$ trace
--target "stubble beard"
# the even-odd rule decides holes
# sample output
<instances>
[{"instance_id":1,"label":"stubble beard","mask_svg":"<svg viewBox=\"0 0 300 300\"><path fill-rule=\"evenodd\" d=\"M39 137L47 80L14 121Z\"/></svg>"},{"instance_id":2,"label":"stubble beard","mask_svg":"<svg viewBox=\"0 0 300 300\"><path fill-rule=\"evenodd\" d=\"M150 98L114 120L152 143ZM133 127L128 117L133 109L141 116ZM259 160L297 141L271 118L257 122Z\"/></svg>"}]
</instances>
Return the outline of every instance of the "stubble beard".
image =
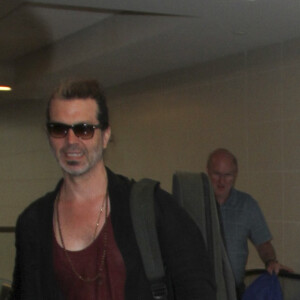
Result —
<instances>
[{"instance_id":1,"label":"stubble beard","mask_svg":"<svg viewBox=\"0 0 300 300\"><path fill-rule=\"evenodd\" d=\"M76 177L81 176L89 172L97 163L103 159L103 150L101 145L96 146L98 147L93 148L90 155L89 155L88 151L83 149L79 148L85 158L84 164L78 160L74 160L70 159L66 160L63 157L65 156L65 152L70 149L75 150L79 147L75 147L71 145L72 146L65 147L61 149L58 153L54 153L57 161L64 173L68 174L68 175ZM75 167L80 166L81 163L83 165L79 168ZM52 147L53 151L55 150Z\"/></svg>"}]
</instances>

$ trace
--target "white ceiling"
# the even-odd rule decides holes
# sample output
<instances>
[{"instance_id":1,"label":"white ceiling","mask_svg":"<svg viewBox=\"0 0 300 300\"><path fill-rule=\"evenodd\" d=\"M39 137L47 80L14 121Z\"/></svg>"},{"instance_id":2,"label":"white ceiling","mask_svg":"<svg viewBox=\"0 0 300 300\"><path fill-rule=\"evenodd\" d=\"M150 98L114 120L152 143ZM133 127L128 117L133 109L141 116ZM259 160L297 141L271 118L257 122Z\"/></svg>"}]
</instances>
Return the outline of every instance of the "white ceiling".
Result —
<instances>
[{"instance_id":1,"label":"white ceiling","mask_svg":"<svg viewBox=\"0 0 300 300\"><path fill-rule=\"evenodd\" d=\"M0 0L0 84L12 84L14 90L9 97L14 98L35 98L47 96L50 88L63 78L73 76L98 78L106 88L155 74L193 65L222 56L252 49L257 47L300 37L300 0L237 0L233 1L197 0L56 0L23 1L17 0ZM4 97L1 93L0 100Z\"/></svg>"}]
</instances>

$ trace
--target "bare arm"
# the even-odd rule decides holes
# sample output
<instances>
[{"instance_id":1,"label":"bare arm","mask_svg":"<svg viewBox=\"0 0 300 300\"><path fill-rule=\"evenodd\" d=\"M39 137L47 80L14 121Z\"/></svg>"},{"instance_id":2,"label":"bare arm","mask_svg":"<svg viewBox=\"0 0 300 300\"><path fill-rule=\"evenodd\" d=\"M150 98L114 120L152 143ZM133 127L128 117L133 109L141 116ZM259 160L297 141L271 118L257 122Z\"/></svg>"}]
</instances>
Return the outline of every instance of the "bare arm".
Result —
<instances>
[{"instance_id":1,"label":"bare arm","mask_svg":"<svg viewBox=\"0 0 300 300\"><path fill-rule=\"evenodd\" d=\"M286 266L280 264L277 260L275 250L270 240L266 242L257 246L256 247L257 250L260 257L264 263L268 272L271 274L274 272L278 274L280 270L285 270L289 272L294 272L292 269Z\"/></svg>"}]
</instances>

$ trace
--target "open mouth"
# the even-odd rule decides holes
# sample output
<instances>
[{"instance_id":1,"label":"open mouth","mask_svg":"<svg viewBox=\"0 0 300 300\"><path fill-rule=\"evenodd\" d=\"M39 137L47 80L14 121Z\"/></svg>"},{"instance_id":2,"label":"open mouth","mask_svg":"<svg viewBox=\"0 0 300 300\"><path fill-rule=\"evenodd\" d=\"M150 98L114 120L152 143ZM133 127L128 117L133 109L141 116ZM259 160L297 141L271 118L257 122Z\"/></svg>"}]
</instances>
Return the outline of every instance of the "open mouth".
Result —
<instances>
[{"instance_id":1,"label":"open mouth","mask_svg":"<svg viewBox=\"0 0 300 300\"><path fill-rule=\"evenodd\" d=\"M64 154L68 157L75 158L81 157L83 154L81 152L77 153L76 151L76 153L72 152L73 153L66 153Z\"/></svg>"}]
</instances>

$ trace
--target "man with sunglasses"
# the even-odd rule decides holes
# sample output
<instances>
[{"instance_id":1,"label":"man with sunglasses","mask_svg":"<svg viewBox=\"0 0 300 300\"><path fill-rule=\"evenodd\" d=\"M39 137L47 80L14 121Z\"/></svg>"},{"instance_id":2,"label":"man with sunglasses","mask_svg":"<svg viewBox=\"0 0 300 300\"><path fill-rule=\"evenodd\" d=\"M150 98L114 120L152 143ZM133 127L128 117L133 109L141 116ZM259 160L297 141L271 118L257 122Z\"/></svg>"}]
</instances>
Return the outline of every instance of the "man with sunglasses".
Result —
<instances>
[{"instance_id":1,"label":"man with sunglasses","mask_svg":"<svg viewBox=\"0 0 300 300\"><path fill-rule=\"evenodd\" d=\"M31 204L18 218L16 230L16 260L13 283L13 299L63 299L148 300L153 299L149 282L146 277L134 232L130 214L129 199L133 181L123 176L115 174L106 167L103 160L103 152L107 147L111 134L105 97L96 81L83 80L64 83L54 92L48 104L47 117L47 129L50 146L63 172L63 177L54 190ZM211 265L208 259L202 237L196 225L176 203L168 193L157 187L155 194L155 205L158 237L167 275L166 281L168 293L167 297L157 297L156 299L173 299L173 295L178 300L215 300L215 291Z\"/></svg>"}]
</instances>

